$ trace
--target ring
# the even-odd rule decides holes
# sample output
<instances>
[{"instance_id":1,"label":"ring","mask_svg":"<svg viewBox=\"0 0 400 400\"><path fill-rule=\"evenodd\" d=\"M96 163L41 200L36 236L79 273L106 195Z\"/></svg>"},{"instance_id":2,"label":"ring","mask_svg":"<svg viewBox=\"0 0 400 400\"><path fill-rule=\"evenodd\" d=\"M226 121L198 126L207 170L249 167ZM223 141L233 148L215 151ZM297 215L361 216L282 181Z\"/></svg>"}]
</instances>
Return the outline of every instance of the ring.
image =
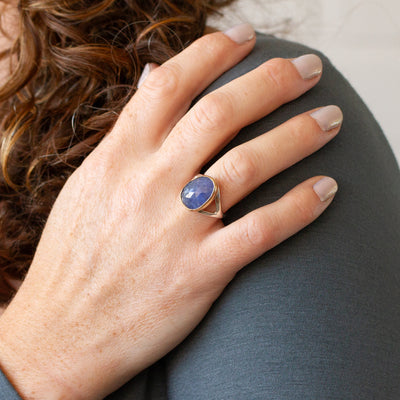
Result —
<instances>
[{"instance_id":1,"label":"ring","mask_svg":"<svg viewBox=\"0 0 400 400\"><path fill-rule=\"evenodd\" d=\"M206 175L198 174L192 180L185 185L181 192L181 200L184 206L191 211L196 211L215 218L223 218L223 214L221 208L219 187L215 179ZM215 202L215 211L213 212L203 210L208 207L213 202Z\"/></svg>"}]
</instances>

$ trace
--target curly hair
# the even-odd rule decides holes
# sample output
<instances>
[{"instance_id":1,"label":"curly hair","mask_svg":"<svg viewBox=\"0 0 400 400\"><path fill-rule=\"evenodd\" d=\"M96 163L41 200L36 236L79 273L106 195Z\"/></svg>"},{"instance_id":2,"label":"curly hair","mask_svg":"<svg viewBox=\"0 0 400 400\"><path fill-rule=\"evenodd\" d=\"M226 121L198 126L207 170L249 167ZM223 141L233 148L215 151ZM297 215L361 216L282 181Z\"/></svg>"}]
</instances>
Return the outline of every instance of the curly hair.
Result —
<instances>
[{"instance_id":1,"label":"curly hair","mask_svg":"<svg viewBox=\"0 0 400 400\"><path fill-rule=\"evenodd\" d=\"M136 90L139 78L145 64L149 62L161 64L182 50L205 32L206 17L235 0L20 0L18 6L18 35L10 49L0 53L0 59L12 58L12 70L6 82L0 89L1 172L0 177L0 303L7 303L15 293L10 281L23 279L30 265L42 231L54 201L67 179L112 127L121 110Z\"/></svg>"}]
</instances>

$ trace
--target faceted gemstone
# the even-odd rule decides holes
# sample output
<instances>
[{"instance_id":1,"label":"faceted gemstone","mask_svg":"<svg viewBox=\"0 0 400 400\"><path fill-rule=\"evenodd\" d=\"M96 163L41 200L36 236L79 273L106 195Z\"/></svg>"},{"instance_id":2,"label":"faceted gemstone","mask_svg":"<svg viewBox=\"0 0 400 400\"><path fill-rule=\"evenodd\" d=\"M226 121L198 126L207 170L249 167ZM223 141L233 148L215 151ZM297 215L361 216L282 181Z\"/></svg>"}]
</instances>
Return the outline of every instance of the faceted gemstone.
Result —
<instances>
[{"instance_id":1,"label":"faceted gemstone","mask_svg":"<svg viewBox=\"0 0 400 400\"><path fill-rule=\"evenodd\" d=\"M189 182L183 189L181 193L181 199L184 205L191 210L195 210L201 207L210 200L214 190L214 183L209 177L201 176Z\"/></svg>"}]
</instances>

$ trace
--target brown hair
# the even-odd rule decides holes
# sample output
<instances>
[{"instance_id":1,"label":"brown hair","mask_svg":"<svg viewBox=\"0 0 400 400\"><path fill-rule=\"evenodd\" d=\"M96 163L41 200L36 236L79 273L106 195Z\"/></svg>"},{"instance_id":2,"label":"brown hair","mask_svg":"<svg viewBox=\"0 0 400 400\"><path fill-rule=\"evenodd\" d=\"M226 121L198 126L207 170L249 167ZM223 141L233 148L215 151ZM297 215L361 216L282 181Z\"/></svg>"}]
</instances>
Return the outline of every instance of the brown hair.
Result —
<instances>
[{"instance_id":1,"label":"brown hair","mask_svg":"<svg viewBox=\"0 0 400 400\"><path fill-rule=\"evenodd\" d=\"M8 302L14 292L9 280L23 278L28 269L50 210L65 181L110 129L124 105L134 92L143 67L147 62L162 63L180 51L204 33L207 15L232 2L234 0L20 0L18 7L18 36L10 50L0 52L0 59L8 57L13 60L12 72L7 81L0 89L1 168L0 181L0 302Z\"/></svg>"}]
</instances>

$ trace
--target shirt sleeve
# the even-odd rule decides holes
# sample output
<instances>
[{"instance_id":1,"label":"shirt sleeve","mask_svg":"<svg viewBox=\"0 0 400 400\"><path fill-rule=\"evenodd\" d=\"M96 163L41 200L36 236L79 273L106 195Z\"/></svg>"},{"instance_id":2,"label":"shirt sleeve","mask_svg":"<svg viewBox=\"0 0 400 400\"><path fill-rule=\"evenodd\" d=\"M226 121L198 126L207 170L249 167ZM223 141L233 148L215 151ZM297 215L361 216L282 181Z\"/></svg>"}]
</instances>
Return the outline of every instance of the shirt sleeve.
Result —
<instances>
[{"instance_id":1,"label":"shirt sleeve","mask_svg":"<svg viewBox=\"0 0 400 400\"><path fill-rule=\"evenodd\" d=\"M0 371L0 400L22 400L21 398L1 370Z\"/></svg>"}]
</instances>

